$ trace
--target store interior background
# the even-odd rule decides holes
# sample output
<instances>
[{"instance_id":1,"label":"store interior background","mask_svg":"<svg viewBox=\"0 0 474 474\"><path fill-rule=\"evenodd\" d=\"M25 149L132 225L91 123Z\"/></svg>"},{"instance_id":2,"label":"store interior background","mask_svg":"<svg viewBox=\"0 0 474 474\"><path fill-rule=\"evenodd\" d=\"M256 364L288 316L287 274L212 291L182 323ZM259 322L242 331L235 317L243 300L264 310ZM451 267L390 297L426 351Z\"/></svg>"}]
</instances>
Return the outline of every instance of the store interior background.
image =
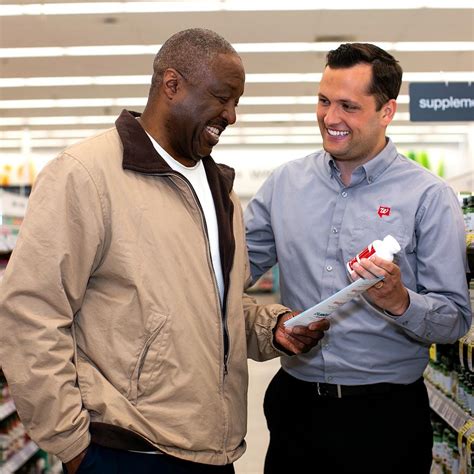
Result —
<instances>
[{"instance_id":1,"label":"store interior background","mask_svg":"<svg viewBox=\"0 0 474 474\"><path fill-rule=\"evenodd\" d=\"M410 122L408 88L410 82L474 82L474 10L469 0L434 1L400 0L395 2L351 1L327 2L294 0L287 2L254 0L121 2L44 2L40 4L23 0L9 3L2 0L0 6L0 184L28 186L46 162L58 154L64 147L110 126L123 108L141 111L146 101L154 56L159 47L170 35L185 28L202 27L213 29L228 39L241 55L247 72L245 93L238 108L237 123L226 130L213 153L214 160L232 165L237 173L235 188L244 205L274 168L287 161L301 157L321 147L321 138L315 118L316 94L327 51L344 42L373 42L388 50L399 60L405 72L398 111L388 133L402 153L426 153L434 173L443 166L445 178L457 192L472 192L474 188L474 122ZM267 438L261 405L267 383L278 367L278 361L263 364L251 363L248 452L236 465L237 474L261 474Z\"/></svg>"}]
</instances>

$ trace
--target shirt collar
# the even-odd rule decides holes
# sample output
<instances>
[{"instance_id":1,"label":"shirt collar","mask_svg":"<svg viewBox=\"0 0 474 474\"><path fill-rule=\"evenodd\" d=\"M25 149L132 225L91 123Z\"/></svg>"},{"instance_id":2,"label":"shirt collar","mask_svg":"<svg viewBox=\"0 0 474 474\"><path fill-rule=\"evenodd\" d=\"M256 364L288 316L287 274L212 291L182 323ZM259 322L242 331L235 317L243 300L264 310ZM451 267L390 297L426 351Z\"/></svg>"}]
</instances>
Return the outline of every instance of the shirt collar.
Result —
<instances>
[{"instance_id":1,"label":"shirt collar","mask_svg":"<svg viewBox=\"0 0 474 474\"><path fill-rule=\"evenodd\" d=\"M397 156L397 151L395 146L390 138L387 138L387 142L385 147L380 153L370 160L356 169L354 173L360 172L364 173L366 179L369 184L375 181L390 165ZM325 152L324 157L325 165L328 173L331 178L336 177L340 177L340 172L335 161L329 153Z\"/></svg>"}]
</instances>

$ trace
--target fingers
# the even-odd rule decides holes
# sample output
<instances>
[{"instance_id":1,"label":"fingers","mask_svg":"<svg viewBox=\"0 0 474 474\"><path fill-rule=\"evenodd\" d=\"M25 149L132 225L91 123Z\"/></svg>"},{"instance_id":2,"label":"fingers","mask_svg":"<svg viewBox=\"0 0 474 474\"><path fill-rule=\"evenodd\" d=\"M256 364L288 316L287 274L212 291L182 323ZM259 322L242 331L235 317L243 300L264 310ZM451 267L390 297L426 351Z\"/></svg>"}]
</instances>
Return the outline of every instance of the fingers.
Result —
<instances>
[{"instance_id":1,"label":"fingers","mask_svg":"<svg viewBox=\"0 0 474 474\"><path fill-rule=\"evenodd\" d=\"M384 277L384 283L386 284L388 280L392 278L396 279L400 279L400 271L398 266L393 263L376 256L373 256L368 259L361 259L360 262L354 264L353 268L355 273L359 276L366 279L377 277ZM379 288L383 287L385 285L379 285Z\"/></svg>"},{"instance_id":2,"label":"fingers","mask_svg":"<svg viewBox=\"0 0 474 474\"><path fill-rule=\"evenodd\" d=\"M409 293L402 283L400 268L392 262L374 256L367 259L361 259L360 263L354 264L354 270L363 278L383 277L383 281L379 282L367 290L366 294L371 302L383 309L389 312L394 316L398 316L404 313L408 307L410 302Z\"/></svg>"},{"instance_id":3,"label":"fingers","mask_svg":"<svg viewBox=\"0 0 474 474\"><path fill-rule=\"evenodd\" d=\"M283 324L284 321L294 316L293 314L281 318L282 320L278 325L275 334L275 338L276 342L287 350L296 354L308 352L312 348L324 337L324 331L329 330L330 322L326 319L311 323L308 327L302 326L297 326L290 328L285 328Z\"/></svg>"},{"instance_id":4,"label":"fingers","mask_svg":"<svg viewBox=\"0 0 474 474\"><path fill-rule=\"evenodd\" d=\"M284 329L279 328L275 333L275 342L284 349L292 353L297 354L304 352L306 347L306 344L294 338L291 334L287 333Z\"/></svg>"}]
</instances>

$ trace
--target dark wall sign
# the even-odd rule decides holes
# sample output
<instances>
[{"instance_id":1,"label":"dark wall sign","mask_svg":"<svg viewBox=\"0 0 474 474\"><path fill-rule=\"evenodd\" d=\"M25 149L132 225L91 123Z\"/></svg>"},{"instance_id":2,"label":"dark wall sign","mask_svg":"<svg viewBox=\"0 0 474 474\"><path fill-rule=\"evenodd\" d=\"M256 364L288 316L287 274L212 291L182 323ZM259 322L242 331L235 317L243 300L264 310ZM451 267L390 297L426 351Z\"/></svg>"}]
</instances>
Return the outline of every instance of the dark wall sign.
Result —
<instances>
[{"instance_id":1,"label":"dark wall sign","mask_svg":"<svg viewBox=\"0 0 474 474\"><path fill-rule=\"evenodd\" d=\"M468 83L446 83L409 83L409 91L410 103L409 105L411 121L474 121L474 84Z\"/></svg>"}]
</instances>

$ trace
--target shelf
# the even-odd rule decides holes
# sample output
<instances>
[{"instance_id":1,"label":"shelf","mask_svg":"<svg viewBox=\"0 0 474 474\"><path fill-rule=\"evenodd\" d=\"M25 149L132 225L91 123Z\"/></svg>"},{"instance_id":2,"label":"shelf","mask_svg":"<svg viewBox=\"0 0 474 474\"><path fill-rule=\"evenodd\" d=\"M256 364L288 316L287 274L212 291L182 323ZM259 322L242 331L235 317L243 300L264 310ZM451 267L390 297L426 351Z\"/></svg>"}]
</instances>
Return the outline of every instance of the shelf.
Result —
<instances>
[{"instance_id":1,"label":"shelf","mask_svg":"<svg viewBox=\"0 0 474 474\"><path fill-rule=\"evenodd\" d=\"M431 408L442 418L458 433L468 421L474 421L474 419L453 401L445 395L430 382L425 379L425 384L427 388Z\"/></svg>"},{"instance_id":2,"label":"shelf","mask_svg":"<svg viewBox=\"0 0 474 474\"><path fill-rule=\"evenodd\" d=\"M0 421L1 421L6 418L10 415L15 412L16 409L13 400L10 400L0 405Z\"/></svg>"},{"instance_id":3,"label":"shelf","mask_svg":"<svg viewBox=\"0 0 474 474\"><path fill-rule=\"evenodd\" d=\"M19 451L12 456L7 462L0 466L0 474L12 474L18 469L29 459L37 452L39 448L37 446L33 441L28 441L26 445Z\"/></svg>"}]
</instances>

